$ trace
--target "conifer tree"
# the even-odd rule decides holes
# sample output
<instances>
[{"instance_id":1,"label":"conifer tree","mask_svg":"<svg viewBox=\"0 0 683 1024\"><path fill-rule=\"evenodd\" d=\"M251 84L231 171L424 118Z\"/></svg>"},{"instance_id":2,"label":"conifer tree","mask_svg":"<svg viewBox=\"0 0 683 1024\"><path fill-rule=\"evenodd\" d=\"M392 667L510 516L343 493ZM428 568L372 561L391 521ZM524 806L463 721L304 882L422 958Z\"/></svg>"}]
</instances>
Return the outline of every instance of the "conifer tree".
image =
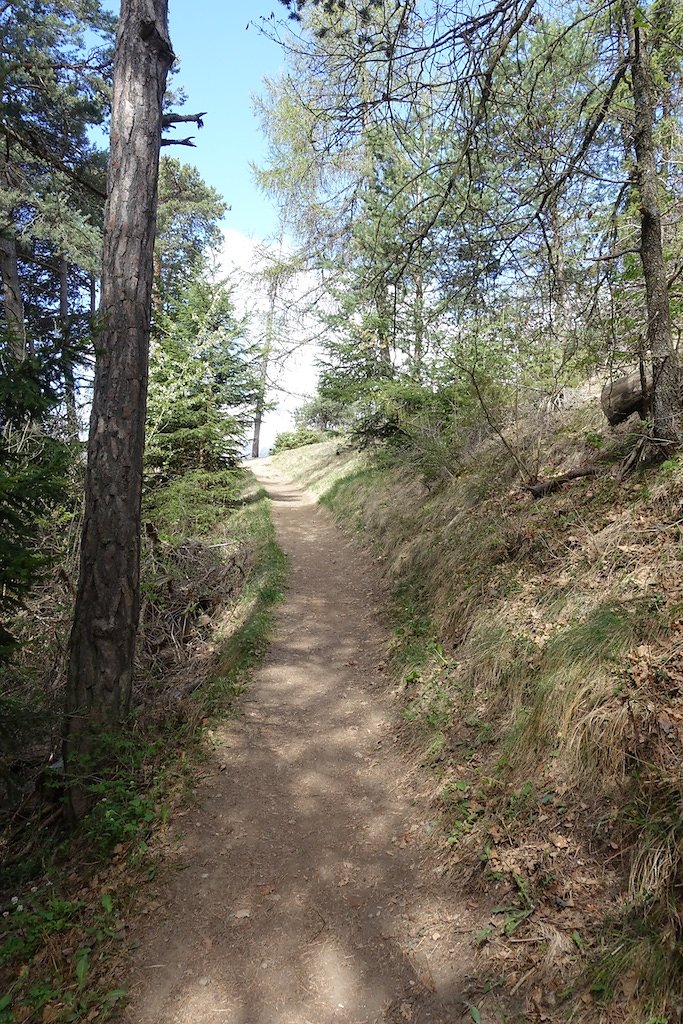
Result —
<instances>
[{"instance_id":1,"label":"conifer tree","mask_svg":"<svg viewBox=\"0 0 683 1024\"><path fill-rule=\"evenodd\" d=\"M235 465L242 453L255 389L251 366L251 355L244 337L244 324L235 317L229 290L224 283L212 281L205 268L196 264L192 278L170 302L157 321L151 355L147 427L146 461L148 478L152 486L194 470L206 472L219 471Z\"/></svg>"},{"instance_id":2,"label":"conifer tree","mask_svg":"<svg viewBox=\"0 0 683 1024\"><path fill-rule=\"evenodd\" d=\"M107 207L105 211L101 314L103 325L96 344L97 360L89 439L85 510L78 589L69 652L64 750L71 816L80 819L91 801L78 764L93 753L103 731L120 729L130 708L139 602L140 523L144 438L151 312L158 167L163 122L162 106L168 71L174 59L168 33L166 0L123 0L116 47Z\"/></svg>"}]
</instances>

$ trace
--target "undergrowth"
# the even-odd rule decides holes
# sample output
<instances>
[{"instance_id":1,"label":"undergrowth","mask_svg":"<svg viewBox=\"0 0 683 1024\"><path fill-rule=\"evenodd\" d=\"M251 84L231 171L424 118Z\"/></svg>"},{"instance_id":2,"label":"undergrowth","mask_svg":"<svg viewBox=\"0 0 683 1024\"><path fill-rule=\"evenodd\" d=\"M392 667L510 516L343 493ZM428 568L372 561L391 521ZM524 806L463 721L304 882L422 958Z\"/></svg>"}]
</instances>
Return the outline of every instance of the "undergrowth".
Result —
<instances>
[{"instance_id":1,"label":"undergrowth","mask_svg":"<svg viewBox=\"0 0 683 1024\"><path fill-rule=\"evenodd\" d=\"M124 732L102 738L102 749L95 752L100 774L94 777L88 764L80 765L94 804L76 836L67 834L62 816L62 779L57 750L50 761L52 734L28 730L23 737L30 755L21 764L5 763L17 777L14 790L6 795L3 813L0 964L0 1023L107 1020L126 998L119 982L126 969L127 919L139 910L145 887L170 855L168 823L176 807L189 800L208 750L203 738L207 725L236 711L250 673L267 648L272 606L281 597L286 573L284 557L276 543L267 497L241 471L195 490L196 479L177 482L148 501L146 512L150 524L143 566L143 609L134 712ZM3 708L19 699L5 692ZM37 713L28 724L40 725L46 717Z\"/></svg>"}]
</instances>

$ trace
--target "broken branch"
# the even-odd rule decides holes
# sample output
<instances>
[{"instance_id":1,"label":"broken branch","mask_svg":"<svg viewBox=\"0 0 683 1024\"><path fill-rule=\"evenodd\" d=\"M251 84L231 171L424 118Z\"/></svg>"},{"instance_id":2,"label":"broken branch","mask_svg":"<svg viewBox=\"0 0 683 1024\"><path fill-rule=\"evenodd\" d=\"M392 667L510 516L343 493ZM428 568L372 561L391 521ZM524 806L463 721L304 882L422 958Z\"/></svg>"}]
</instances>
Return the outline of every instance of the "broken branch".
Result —
<instances>
[{"instance_id":1,"label":"broken branch","mask_svg":"<svg viewBox=\"0 0 683 1024\"><path fill-rule=\"evenodd\" d=\"M599 467L592 466L572 470L546 481L542 481L535 484L529 484L525 487L534 498L538 498L551 493L557 490L565 483L577 479L585 477L593 477L599 474Z\"/></svg>"}]
</instances>

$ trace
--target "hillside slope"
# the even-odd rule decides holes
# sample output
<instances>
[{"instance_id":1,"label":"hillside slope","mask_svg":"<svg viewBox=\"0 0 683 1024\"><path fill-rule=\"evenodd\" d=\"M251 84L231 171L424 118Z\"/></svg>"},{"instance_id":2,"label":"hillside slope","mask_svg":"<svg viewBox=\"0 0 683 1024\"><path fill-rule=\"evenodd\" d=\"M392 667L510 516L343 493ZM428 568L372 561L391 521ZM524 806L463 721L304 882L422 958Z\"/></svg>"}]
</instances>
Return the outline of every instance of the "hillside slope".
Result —
<instances>
[{"instance_id":1,"label":"hillside slope","mask_svg":"<svg viewBox=\"0 0 683 1024\"><path fill-rule=\"evenodd\" d=\"M393 586L394 681L420 759L434 768L434 801L442 810L441 850L457 891L463 879L496 895L490 926L471 940L481 948L482 987L526 998L525 1020L679 1021L682 1010L683 780L683 583L681 579L683 468L677 458L619 480L618 463L631 444L627 429L607 435L593 412L581 409L557 418L544 434L516 438L519 450L535 448L546 476L594 462L599 475L575 481L537 500L522 485L511 453L495 438L472 450L443 483L428 488L410 467L378 468L370 457L341 449L335 441L274 456L278 470L313 488L342 524L362 533Z\"/></svg>"}]
</instances>

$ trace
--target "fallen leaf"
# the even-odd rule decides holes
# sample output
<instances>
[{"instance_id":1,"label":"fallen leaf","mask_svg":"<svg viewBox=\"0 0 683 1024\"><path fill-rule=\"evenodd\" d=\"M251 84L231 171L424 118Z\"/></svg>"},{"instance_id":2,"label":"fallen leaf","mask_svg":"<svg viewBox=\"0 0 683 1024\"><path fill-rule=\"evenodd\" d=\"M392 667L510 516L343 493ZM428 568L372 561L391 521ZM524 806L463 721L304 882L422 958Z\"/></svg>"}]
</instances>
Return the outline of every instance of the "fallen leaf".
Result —
<instances>
[{"instance_id":1,"label":"fallen leaf","mask_svg":"<svg viewBox=\"0 0 683 1024\"><path fill-rule=\"evenodd\" d=\"M550 833L549 838L550 842L556 847L560 849L567 849L570 844L568 840L560 834L556 833Z\"/></svg>"},{"instance_id":2,"label":"fallen leaf","mask_svg":"<svg viewBox=\"0 0 683 1024\"><path fill-rule=\"evenodd\" d=\"M637 973L633 972L623 976L620 980L621 987L624 995L627 999L631 999L635 996L638 986L639 978Z\"/></svg>"}]
</instances>

